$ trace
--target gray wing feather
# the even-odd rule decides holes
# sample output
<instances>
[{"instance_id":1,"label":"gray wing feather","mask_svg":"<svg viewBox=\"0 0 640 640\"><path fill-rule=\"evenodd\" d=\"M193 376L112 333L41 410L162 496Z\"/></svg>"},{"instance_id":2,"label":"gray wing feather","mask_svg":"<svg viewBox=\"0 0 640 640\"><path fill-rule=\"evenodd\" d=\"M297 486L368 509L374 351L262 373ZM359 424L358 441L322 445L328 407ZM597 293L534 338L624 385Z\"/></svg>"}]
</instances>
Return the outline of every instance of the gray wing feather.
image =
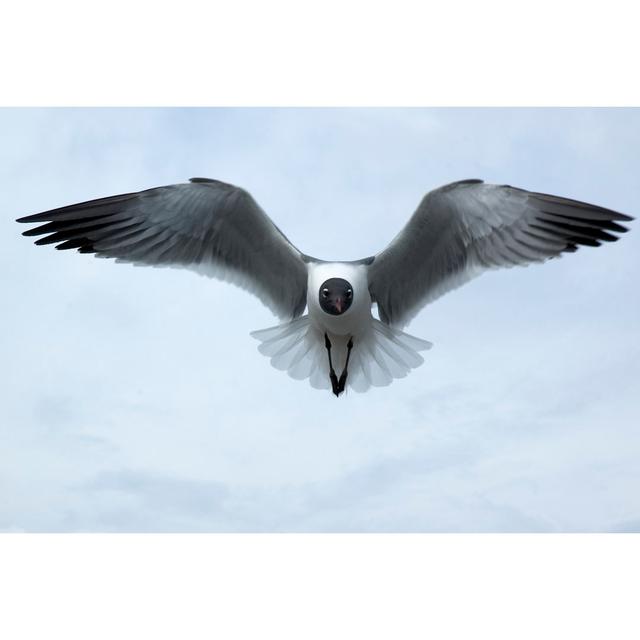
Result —
<instances>
[{"instance_id":1,"label":"gray wing feather","mask_svg":"<svg viewBox=\"0 0 640 640\"><path fill-rule=\"evenodd\" d=\"M488 269L542 262L566 252L575 252L580 245L593 246L619 239L615 234L627 231L618 221L628 221L634 218L598 206L546 194L531 192L509 186L485 184L479 180L466 180L441 187L427 194L407 224L390 245L375 257L368 270L371 298L377 302L381 319L388 324L403 326L426 304Z\"/></svg>"},{"instance_id":2,"label":"gray wing feather","mask_svg":"<svg viewBox=\"0 0 640 640\"><path fill-rule=\"evenodd\" d=\"M291 318L302 314L306 303L307 272L303 257L245 190L223 182L194 177L189 183L166 186L89 201L18 219L24 223L48 222L23 233L27 236L45 235L36 244L57 244L56 249L77 249L81 252L137 264L188 268L202 274L227 280L253 293L280 318Z\"/></svg>"}]
</instances>

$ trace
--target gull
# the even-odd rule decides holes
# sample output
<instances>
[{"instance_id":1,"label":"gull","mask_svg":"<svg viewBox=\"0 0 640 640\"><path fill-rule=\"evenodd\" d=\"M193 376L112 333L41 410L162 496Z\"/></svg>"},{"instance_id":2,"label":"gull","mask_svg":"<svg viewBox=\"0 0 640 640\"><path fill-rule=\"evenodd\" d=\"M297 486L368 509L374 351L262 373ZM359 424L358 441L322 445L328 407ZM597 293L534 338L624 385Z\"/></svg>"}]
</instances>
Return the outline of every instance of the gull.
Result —
<instances>
[{"instance_id":1,"label":"gull","mask_svg":"<svg viewBox=\"0 0 640 640\"><path fill-rule=\"evenodd\" d=\"M424 362L421 352L430 348L431 343L403 332L402 328L427 304L489 269L541 262L584 247L614 241L628 229L618 223L632 217L580 201L472 179L452 183L428 192L406 225L382 252L357 261L327 262L302 253L287 239L246 190L218 180L194 178L187 182L83 202L18 219L22 223L43 223L22 233L26 236L42 236L35 245L55 244L57 249L72 249L139 265L180 267L233 283L256 295L283 323L251 334L260 341L259 352L269 357L272 365L299 380L308 379L313 388L330 389L337 398L348 388L361 393L373 386L385 386ZM376 304L379 320L371 312Z\"/></svg>"}]
</instances>

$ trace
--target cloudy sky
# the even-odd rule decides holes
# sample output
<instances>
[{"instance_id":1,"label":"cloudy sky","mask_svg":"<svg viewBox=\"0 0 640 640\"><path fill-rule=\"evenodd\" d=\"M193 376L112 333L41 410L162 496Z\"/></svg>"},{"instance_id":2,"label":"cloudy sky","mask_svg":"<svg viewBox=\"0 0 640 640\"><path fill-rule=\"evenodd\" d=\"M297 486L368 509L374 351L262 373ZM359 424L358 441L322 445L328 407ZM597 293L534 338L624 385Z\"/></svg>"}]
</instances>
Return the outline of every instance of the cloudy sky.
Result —
<instances>
[{"instance_id":1,"label":"cloudy sky","mask_svg":"<svg viewBox=\"0 0 640 640\"><path fill-rule=\"evenodd\" d=\"M407 327L410 333L435 342L423 366L390 386L336 399L271 368L248 332L277 324L271 313L247 293L186 271L137 268L32 244L13 219L73 202L206 176L245 186L300 250L327 259L355 259L377 253L400 229L427 190L457 179L477 178L585 200L636 216L640 215L640 110L537 109L75 109L4 109L0 111L0 273L3 303L0 324L0 530L18 531L640 531L640 305L636 277L640 270L640 231L635 229L619 242L542 265L487 274L429 306Z\"/></svg>"}]
</instances>

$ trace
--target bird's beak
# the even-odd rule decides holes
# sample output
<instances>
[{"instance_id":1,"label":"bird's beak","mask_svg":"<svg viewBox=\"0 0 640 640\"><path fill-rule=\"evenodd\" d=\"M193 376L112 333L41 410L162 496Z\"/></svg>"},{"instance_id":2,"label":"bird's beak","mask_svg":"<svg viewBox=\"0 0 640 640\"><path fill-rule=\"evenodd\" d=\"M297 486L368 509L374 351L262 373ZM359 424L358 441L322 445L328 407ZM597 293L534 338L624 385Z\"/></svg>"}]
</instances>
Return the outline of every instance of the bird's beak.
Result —
<instances>
[{"instance_id":1,"label":"bird's beak","mask_svg":"<svg viewBox=\"0 0 640 640\"><path fill-rule=\"evenodd\" d=\"M334 302L334 305L338 313L342 313L343 305L343 300L341 297L337 297Z\"/></svg>"}]
</instances>

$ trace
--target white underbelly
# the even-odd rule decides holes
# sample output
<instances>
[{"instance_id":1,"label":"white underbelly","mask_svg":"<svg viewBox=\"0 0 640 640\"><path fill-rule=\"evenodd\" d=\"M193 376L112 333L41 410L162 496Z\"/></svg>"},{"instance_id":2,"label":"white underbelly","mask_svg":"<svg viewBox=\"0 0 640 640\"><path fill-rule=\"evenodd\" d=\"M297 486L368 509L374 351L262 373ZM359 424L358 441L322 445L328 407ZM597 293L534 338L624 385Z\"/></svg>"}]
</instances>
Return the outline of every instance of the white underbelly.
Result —
<instances>
[{"instance_id":1,"label":"white underbelly","mask_svg":"<svg viewBox=\"0 0 640 640\"><path fill-rule=\"evenodd\" d=\"M360 335L370 326L372 317L370 311L366 313L361 312L352 314L346 313L338 316L334 316L325 312L320 308L309 308L309 315L312 322L319 330L338 336L356 336Z\"/></svg>"}]
</instances>

